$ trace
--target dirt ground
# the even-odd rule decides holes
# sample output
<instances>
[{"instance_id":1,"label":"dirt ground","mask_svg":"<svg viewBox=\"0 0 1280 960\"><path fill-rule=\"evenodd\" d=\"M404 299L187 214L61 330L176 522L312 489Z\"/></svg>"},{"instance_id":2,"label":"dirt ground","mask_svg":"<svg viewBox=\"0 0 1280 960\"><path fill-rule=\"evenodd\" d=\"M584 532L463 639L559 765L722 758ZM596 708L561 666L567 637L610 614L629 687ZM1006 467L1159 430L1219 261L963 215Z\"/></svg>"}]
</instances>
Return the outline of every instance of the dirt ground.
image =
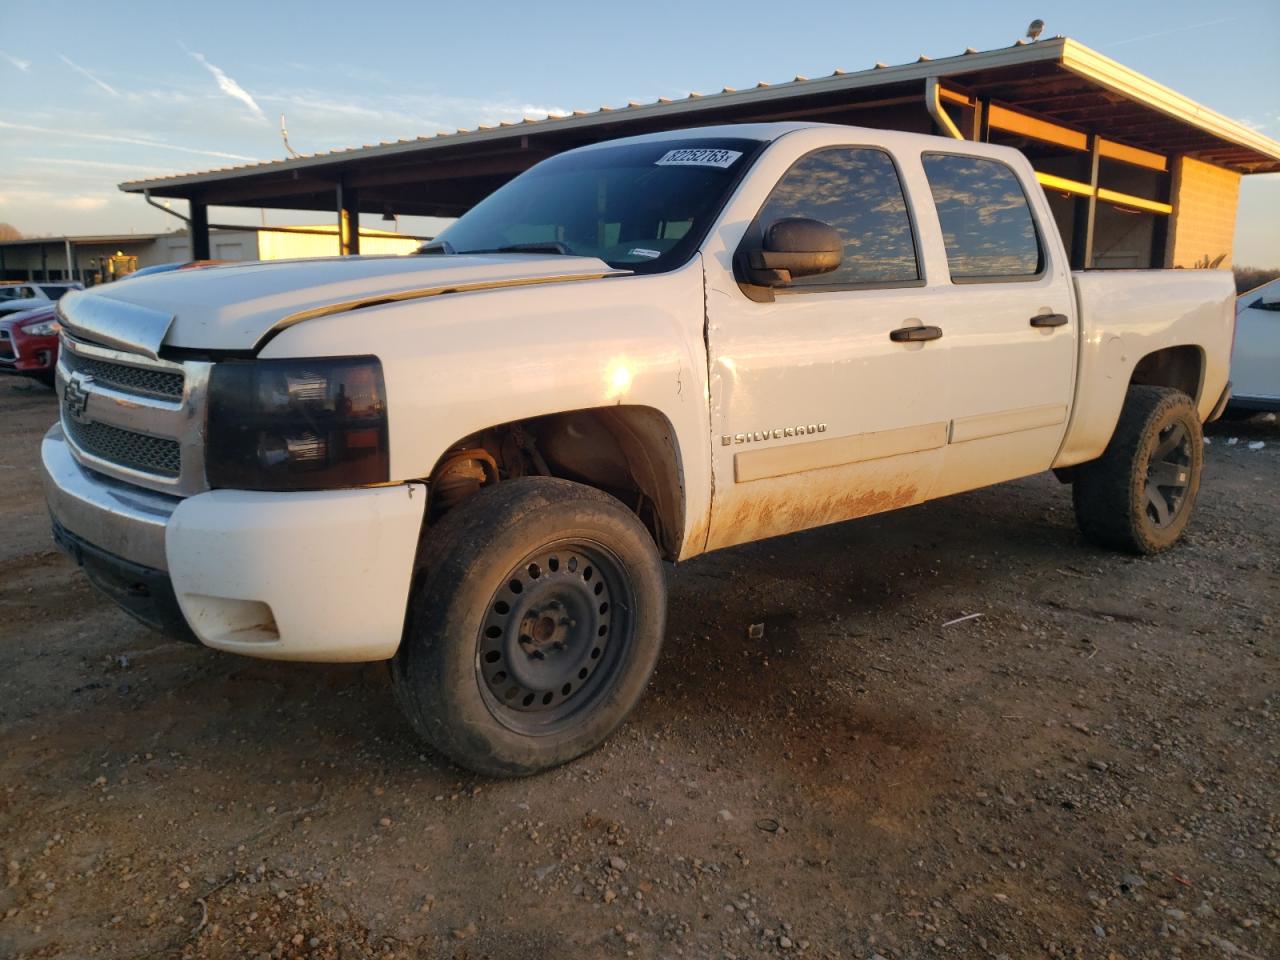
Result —
<instances>
[{"instance_id":1,"label":"dirt ground","mask_svg":"<svg viewBox=\"0 0 1280 960\"><path fill-rule=\"evenodd\" d=\"M553 773L522 781L478 780L425 754L394 707L384 666L296 666L253 661L165 641L114 610L51 544L34 460L56 403L44 388L0 380L0 863L0 957L294 957L589 958L1280 957L1280 429L1274 421L1213 426L1197 517L1183 547L1147 561L1096 551L1075 532L1068 490L1047 475L875 518L714 554L672 570L669 638L649 695L624 729L601 750Z\"/></svg>"}]
</instances>

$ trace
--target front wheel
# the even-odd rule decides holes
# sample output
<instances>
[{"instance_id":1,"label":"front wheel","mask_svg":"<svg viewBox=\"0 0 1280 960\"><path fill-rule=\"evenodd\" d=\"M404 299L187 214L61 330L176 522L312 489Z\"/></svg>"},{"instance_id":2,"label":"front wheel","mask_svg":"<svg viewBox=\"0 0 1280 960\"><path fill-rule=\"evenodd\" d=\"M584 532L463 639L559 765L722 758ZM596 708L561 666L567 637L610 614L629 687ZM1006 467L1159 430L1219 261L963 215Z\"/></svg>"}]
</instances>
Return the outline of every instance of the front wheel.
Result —
<instances>
[{"instance_id":1,"label":"front wheel","mask_svg":"<svg viewBox=\"0 0 1280 960\"><path fill-rule=\"evenodd\" d=\"M1073 485L1073 499L1078 525L1087 538L1100 545L1139 554L1153 554L1173 547L1187 527L1199 489L1203 460L1203 430L1190 396L1176 389L1151 386L1131 386L1113 436L1101 458L1079 467Z\"/></svg>"},{"instance_id":2,"label":"front wheel","mask_svg":"<svg viewBox=\"0 0 1280 960\"><path fill-rule=\"evenodd\" d=\"M438 751L466 769L493 776L525 776L568 761L596 747L618 727L638 701L655 666L665 628L666 582L654 541L638 519L616 499L583 485L550 478L523 478L488 487L454 509L426 533L402 645L391 665L398 700L416 731Z\"/></svg>"}]
</instances>

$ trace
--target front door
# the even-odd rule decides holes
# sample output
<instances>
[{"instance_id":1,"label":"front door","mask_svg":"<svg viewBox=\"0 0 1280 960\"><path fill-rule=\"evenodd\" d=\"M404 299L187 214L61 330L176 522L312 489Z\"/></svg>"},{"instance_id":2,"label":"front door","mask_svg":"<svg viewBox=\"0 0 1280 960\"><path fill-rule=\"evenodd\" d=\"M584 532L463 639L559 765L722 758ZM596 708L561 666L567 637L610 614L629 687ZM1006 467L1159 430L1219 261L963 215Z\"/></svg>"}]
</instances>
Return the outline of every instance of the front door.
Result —
<instances>
[{"instance_id":1,"label":"front door","mask_svg":"<svg viewBox=\"0 0 1280 960\"><path fill-rule=\"evenodd\" d=\"M747 231L746 244L779 218L805 217L831 224L845 241L843 264L836 272L794 281L766 302L751 299L727 275L709 284L707 302L714 488L708 550L918 503L929 495L947 443L946 354L940 342L893 340L889 334L900 328L936 324L922 278L917 241L894 159L880 147L823 147L797 159L777 183Z\"/></svg>"}]
</instances>

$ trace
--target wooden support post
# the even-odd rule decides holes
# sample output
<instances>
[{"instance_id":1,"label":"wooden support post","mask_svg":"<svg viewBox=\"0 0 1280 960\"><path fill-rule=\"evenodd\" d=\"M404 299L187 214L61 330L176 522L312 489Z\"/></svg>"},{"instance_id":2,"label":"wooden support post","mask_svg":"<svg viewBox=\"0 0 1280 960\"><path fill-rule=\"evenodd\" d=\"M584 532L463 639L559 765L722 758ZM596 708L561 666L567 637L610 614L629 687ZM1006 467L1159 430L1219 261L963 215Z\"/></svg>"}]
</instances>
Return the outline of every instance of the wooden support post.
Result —
<instances>
[{"instance_id":1,"label":"wooden support post","mask_svg":"<svg viewBox=\"0 0 1280 960\"><path fill-rule=\"evenodd\" d=\"M1088 196L1078 198L1076 203L1071 260L1072 269L1088 269L1092 266L1100 156L1098 135L1090 134L1090 173L1089 182L1090 192Z\"/></svg>"},{"instance_id":2,"label":"wooden support post","mask_svg":"<svg viewBox=\"0 0 1280 960\"><path fill-rule=\"evenodd\" d=\"M357 188L338 183L336 190L338 221L339 255L358 255L360 251L359 220L359 201Z\"/></svg>"},{"instance_id":3,"label":"wooden support post","mask_svg":"<svg viewBox=\"0 0 1280 960\"><path fill-rule=\"evenodd\" d=\"M189 204L189 220L188 225L191 250L191 256L193 260L206 260L211 259L211 252L208 216L208 209L206 204L191 200Z\"/></svg>"}]
</instances>

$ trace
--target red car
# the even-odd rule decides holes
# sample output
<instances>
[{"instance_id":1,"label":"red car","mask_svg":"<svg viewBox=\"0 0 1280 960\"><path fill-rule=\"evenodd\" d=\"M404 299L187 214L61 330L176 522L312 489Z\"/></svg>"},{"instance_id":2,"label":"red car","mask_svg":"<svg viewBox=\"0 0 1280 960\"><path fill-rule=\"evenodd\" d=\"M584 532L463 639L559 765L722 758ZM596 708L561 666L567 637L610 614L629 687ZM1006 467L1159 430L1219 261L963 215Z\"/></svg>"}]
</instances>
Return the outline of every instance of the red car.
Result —
<instances>
[{"instance_id":1,"label":"red car","mask_svg":"<svg viewBox=\"0 0 1280 960\"><path fill-rule=\"evenodd\" d=\"M48 386L53 387L58 356L58 326L54 306L51 302L47 307L39 307L10 315L0 319L0 373L11 373L32 377Z\"/></svg>"}]
</instances>

